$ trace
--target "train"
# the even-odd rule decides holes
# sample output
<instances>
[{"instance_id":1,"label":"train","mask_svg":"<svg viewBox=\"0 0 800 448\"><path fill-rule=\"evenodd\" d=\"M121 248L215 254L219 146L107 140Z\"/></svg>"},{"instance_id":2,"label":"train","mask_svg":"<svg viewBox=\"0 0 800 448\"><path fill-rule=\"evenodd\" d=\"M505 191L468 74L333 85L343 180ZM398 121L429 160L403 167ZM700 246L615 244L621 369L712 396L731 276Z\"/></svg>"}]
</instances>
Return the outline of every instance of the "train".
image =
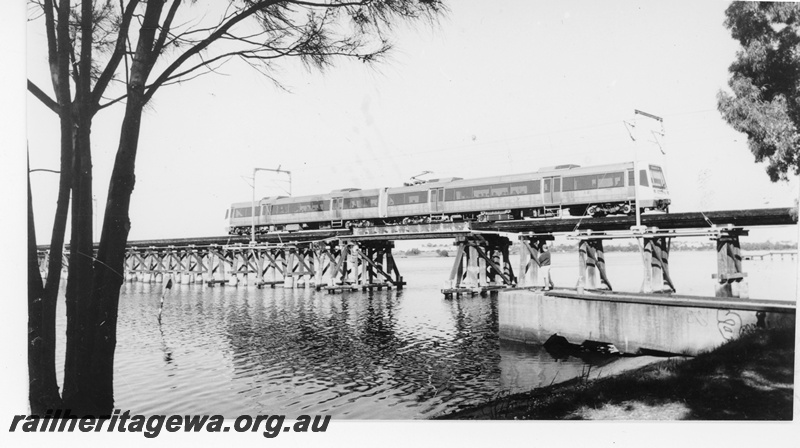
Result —
<instances>
[{"instance_id":1,"label":"train","mask_svg":"<svg viewBox=\"0 0 800 448\"><path fill-rule=\"evenodd\" d=\"M227 230L230 235L249 235L254 224L256 233L359 227L381 225L403 225L423 223L469 221L494 221L573 216L599 216L635 213L635 196L638 191L640 209L667 212L671 202L662 166L638 161L639 175L634 174L634 161L594 166L564 165L542 168L535 172L468 179L454 177L411 182L399 187L385 187L370 189L344 188L321 194L291 197L283 196L266 197L256 201L233 203L225 214Z\"/></svg>"}]
</instances>

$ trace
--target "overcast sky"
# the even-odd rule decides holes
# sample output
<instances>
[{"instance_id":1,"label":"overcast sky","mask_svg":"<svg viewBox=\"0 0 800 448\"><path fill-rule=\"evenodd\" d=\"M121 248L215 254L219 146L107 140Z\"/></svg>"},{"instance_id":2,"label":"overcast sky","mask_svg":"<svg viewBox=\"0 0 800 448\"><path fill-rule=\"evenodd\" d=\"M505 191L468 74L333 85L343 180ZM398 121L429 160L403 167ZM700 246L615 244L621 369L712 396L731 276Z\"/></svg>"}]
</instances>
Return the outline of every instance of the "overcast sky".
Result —
<instances>
[{"instance_id":1,"label":"overcast sky","mask_svg":"<svg viewBox=\"0 0 800 448\"><path fill-rule=\"evenodd\" d=\"M435 177L474 177L536 171L538 167L566 163L585 165L632 160L634 147L623 123L638 109L663 117L666 133L663 157L658 149L639 151L644 159L657 160L666 167L674 212L685 211L791 206L797 194L797 182L773 184L747 148L745 137L728 127L715 108L717 91L727 87L727 70L738 48L723 25L726 1L638 2L634 1L484 2L450 1L451 11L438 26L399 27L394 34L396 48L388 60L374 67L344 60L324 73L308 72L296 62L286 61L275 75L290 92L283 91L252 69L236 61L224 67L221 73L160 90L144 116L136 170L137 180L132 202L130 240L222 235L224 211L231 202L250 201L253 167L290 169L294 195L321 193L345 187L396 186L427 169ZM119 133L122 106L100 112L93 125L94 191L101 214ZM57 118L29 94L27 114L27 134L32 168L58 168ZM32 181L39 239L50 233L57 189L57 175L35 173ZM28 24L27 76L49 92L41 22ZM285 194L287 177L264 172L257 174L256 197ZM793 229L756 231L764 239L795 238Z\"/></svg>"}]
</instances>

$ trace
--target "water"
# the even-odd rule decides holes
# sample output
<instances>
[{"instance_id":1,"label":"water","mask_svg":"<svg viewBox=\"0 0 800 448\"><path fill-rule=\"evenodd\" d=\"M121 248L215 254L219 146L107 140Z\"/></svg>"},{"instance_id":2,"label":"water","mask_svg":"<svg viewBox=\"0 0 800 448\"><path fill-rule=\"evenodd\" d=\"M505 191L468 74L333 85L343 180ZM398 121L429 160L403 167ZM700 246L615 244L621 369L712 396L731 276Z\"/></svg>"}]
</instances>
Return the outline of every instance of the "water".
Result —
<instances>
[{"instance_id":1,"label":"water","mask_svg":"<svg viewBox=\"0 0 800 448\"><path fill-rule=\"evenodd\" d=\"M176 285L166 298L161 327L156 318L163 284L128 283L122 287L115 368L115 407L137 413L223 414L232 417L242 414L329 414L337 418L366 419L406 419L425 418L469 402L481 402L507 392L519 392L572 378L586 372L590 365L579 358L555 359L540 347L498 340L497 303L495 298L468 297L446 301L439 291L449 272L453 258L413 257L397 260L401 272L409 283L406 289L332 295L305 289L290 290ZM672 255L674 280L681 292L696 294L714 293L710 275L715 266L713 253L680 252ZM782 278L796 272L795 262L765 261L748 264L753 297L793 299L794 280ZM616 289L637 291L640 281L638 254L607 253L610 280ZM573 286L577 265L573 254L554 254L552 274L557 285ZM58 365L63 366L63 334L65 323L62 300L59 321L60 331ZM610 368L618 360L593 360L592 367Z\"/></svg>"}]
</instances>

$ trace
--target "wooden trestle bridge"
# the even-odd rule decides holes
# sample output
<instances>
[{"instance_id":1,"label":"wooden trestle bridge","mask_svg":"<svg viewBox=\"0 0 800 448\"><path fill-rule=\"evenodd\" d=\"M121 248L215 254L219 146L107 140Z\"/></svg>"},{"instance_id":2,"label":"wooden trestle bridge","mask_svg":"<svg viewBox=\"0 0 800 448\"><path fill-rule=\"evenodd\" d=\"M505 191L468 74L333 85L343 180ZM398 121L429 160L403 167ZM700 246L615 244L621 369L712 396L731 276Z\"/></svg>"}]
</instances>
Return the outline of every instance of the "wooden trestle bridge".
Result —
<instances>
[{"instance_id":1,"label":"wooden trestle bridge","mask_svg":"<svg viewBox=\"0 0 800 448\"><path fill-rule=\"evenodd\" d=\"M763 209L642 215L642 226L636 229L633 217L574 218L540 219L496 222L444 223L274 233L257 235L255 243L247 237L236 236L136 241L128 242L125 275L128 281L160 282L169 276L182 283L203 283L209 286L247 284L258 286L308 287L330 292L390 288L401 289L406 283L395 263L392 252L396 240L454 238L456 247L455 261L449 275L448 287L441 290L445 296L481 293L501 289L538 287L539 256L543 245L557 234L566 234L567 239L576 241L579 260L578 293L592 289L613 290L605 271L603 240L633 237L641 246L644 278L641 292L676 292L669 274L670 241L674 238L703 236L717 241L716 295L722 297L748 297L739 239L748 234L747 226L792 225L797 223L796 211L789 208ZM508 254L513 239L520 244L520 261L515 271ZM46 272L49 247L39 246L40 270ZM63 261L66 267L68 246Z\"/></svg>"}]
</instances>

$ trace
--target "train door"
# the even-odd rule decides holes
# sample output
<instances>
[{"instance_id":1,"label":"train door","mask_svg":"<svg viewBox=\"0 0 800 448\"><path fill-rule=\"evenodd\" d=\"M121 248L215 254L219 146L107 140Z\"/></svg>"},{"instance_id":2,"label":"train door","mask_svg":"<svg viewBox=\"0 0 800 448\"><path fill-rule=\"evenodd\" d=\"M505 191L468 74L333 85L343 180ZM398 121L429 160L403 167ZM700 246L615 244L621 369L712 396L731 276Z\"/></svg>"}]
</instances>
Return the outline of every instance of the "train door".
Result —
<instances>
[{"instance_id":1,"label":"train door","mask_svg":"<svg viewBox=\"0 0 800 448\"><path fill-rule=\"evenodd\" d=\"M545 177L543 180L543 187L542 191L543 197L543 203L546 205L560 204L561 200L561 180L560 176L556 176L552 177Z\"/></svg>"},{"instance_id":2,"label":"train door","mask_svg":"<svg viewBox=\"0 0 800 448\"><path fill-rule=\"evenodd\" d=\"M629 198L634 198L635 196L635 179L634 170L632 169L628 169L627 172L627 179L628 192Z\"/></svg>"},{"instance_id":3,"label":"train door","mask_svg":"<svg viewBox=\"0 0 800 448\"><path fill-rule=\"evenodd\" d=\"M442 213L443 209L444 195L444 188L432 188L429 190L429 194L430 214L438 214Z\"/></svg>"},{"instance_id":4,"label":"train door","mask_svg":"<svg viewBox=\"0 0 800 448\"><path fill-rule=\"evenodd\" d=\"M379 214L379 218L384 218L388 216L388 187L383 187L379 192L378 202Z\"/></svg>"},{"instance_id":5,"label":"train door","mask_svg":"<svg viewBox=\"0 0 800 448\"><path fill-rule=\"evenodd\" d=\"M333 197L331 200L331 207L332 216L331 221L338 222L341 226L343 203L343 197Z\"/></svg>"}]
</instances>

